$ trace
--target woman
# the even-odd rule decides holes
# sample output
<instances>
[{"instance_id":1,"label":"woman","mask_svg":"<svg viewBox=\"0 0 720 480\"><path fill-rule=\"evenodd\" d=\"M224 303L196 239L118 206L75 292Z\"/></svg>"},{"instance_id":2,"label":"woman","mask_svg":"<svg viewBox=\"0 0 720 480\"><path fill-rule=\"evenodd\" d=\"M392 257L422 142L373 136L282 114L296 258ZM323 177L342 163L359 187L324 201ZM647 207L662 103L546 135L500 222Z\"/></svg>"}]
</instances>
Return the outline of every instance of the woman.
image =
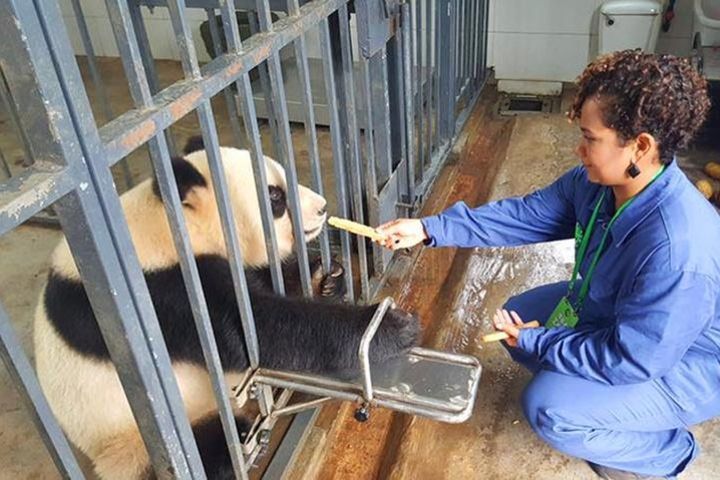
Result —
<instances>
[{"instance_id":1,"label":"woman","mask_svg":"<svg viewBox=\"0 0 720 480\"><path fill-rule=\"evenodd\" d=\"M688 144L704 121L709 107L706 82L684 59L625 51L607 55L590 64L579 79L579 89L569 117L578 121L583 136L575 152L583 162L548 187L522 198L511 198L471 209L461 201L439 215L418 219L400 219L381 226L388 248L406 248L422 242L430 246L474 247L513 246L575 237L576 241L576 267L570 282L542 286L510 299L494 320L495 327L507 333L511 356L535 373L522 398L524 413L535 432L558 451L585 459L599 476L610 479L672 477L683 471L699 453L695 440L686 427L720 415L720 221L714 208L700 195L678 167L673 154ZM523 328L523 319L540 320L540 328Z\"/></svg>"}]
</instances>

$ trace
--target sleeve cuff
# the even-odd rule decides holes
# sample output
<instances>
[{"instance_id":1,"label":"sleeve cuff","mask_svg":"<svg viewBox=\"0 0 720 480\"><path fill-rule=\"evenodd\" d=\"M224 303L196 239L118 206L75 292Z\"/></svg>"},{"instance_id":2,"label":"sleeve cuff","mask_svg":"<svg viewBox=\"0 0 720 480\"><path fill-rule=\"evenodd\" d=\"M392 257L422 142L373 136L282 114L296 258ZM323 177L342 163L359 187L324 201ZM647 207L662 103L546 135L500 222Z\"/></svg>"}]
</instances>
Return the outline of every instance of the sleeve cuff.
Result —
<instances>
[{"instance_id":1,"label":"sleeve cuff","mask_svg":"<svg viewBox=\"0 0 720 480\"><path fill-rule=\"evenodd\" d=\"M428 216L420 219L424 229L427 236L427 239L423 242L425 246L434 247L438 246L437 240L439 235L441 231L441 222L438 216Z\"/></svg>"},{"instance_id":2,"label":"sleeve cuff","mask_svg":"<svg viewBox=\"0 0 720 480\"><path fill-rule=\"evenodd\" d=\"M547 330L542 327L541 328L521 329L519 334L517 346L524 351L528 353L533 355L537 355L536 351L538 338Z\"/></svg>"}]
</instances>

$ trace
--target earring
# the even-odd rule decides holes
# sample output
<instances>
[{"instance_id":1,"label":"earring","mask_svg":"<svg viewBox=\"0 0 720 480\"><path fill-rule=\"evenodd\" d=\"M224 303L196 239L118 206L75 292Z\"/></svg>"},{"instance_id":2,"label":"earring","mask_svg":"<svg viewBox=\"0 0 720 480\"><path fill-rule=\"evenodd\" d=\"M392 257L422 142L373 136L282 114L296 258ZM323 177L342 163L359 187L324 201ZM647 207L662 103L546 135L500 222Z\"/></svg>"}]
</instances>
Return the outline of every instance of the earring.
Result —
<instances>
[{"instance_id":1,"label":"earring","mask_svg":"<svg viewBox=\"0 0 720 480\"><path fill-rule=\"evenodd\" d=\"M632 178L635 178L640 175L641 171L635 163L631 161L629 166L627 170L628 175Z\"/></svg>"}]
</instances>

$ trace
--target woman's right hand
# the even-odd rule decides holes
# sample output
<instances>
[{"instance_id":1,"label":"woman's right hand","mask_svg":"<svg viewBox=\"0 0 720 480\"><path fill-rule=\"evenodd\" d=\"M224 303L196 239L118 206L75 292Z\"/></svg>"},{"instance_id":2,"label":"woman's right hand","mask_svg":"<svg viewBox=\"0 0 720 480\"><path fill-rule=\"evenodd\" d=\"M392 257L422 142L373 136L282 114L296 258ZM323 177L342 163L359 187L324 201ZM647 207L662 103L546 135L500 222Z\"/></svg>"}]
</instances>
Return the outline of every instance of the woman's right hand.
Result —
<instances>
[{"instance_id":1,"label":"woman's right hand","mask_svg":"<svg viewBox=\"0 0 720 480\"><path fill-rule=\"evenodd\" d=\"M388 248L394 250L412 247L428 239L428 237L422 224L419 219L397 219L384 224L376 228L377 232L385 236L384 240L377 242Z\"/></svg>"}]
</instances>

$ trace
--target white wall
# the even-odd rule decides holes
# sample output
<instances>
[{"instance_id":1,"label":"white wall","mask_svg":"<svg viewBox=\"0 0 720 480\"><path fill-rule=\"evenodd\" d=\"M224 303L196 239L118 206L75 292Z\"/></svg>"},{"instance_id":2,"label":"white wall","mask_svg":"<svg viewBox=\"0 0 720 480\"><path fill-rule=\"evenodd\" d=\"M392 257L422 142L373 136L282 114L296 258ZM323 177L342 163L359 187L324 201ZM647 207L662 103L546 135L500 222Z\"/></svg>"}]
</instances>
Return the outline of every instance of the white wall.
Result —
<instances>
[{"instance_id":1,"label":"white wall","mask_svg":"<svg viewBox=\"0 0 720 480\"><path fill-rule=\"evenodd\" d=\"M597 27L598 9L604 0L491 0L489 32L489 63L495 67L497 79L512 80L574 81L597 52ZM668 33L661 32L657 48L658 52L688 55L692 28L692 0L678 0L675 8L676 16Z\"/></svg>"}]
</instances>

